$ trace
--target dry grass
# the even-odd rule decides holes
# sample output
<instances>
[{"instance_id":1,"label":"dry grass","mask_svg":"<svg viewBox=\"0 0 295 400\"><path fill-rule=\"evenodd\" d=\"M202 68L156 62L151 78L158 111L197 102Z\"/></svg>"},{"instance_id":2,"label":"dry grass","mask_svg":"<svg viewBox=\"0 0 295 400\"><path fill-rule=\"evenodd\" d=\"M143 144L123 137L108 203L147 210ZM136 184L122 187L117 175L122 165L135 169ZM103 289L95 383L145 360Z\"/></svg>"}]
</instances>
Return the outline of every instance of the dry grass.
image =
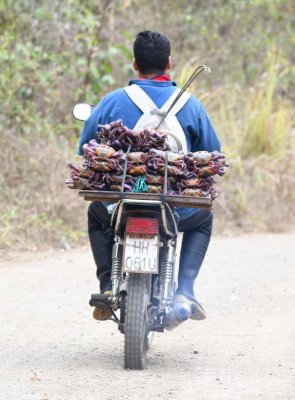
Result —
<instances>
[{"instance_id":1,"label":"dry grass","mask_svg":"<svg viewBox=\"0 0 295 400\"><path fill-rule=\"evenodd\" d=\"M276 90L280 79L289 71L281 71L279 58L271 54L268 70L255 86L245 90L233 85L217 88L209 93L200 90L200 82L196 81L189 90L194 93L205 103L222 140L223 146L223 152L227 155L230 166L227 175L220 179L218 185L220 196L215 202L216 217L215 222L216 231L221 232L234 230L251 231L281 231L291 229L295 219L295 200L294 181L295 155L294 112L290 103L279 96ZM184 68L181 75L182 84L190 73L190 69ZM201 79L207 79L204 74Z\"/></svg>"},{"instance_id":2,"label":"dry grass","mask_svg":"<svg viewBox=\"0 0 295 400\"><path fill-rule=\"evenodd\" d=\"M3 172L1 185L3 189L0 198L1 209L0 220L0 248L17 248L22 249L47 248L53 246L67 247L86 236L86 219L85 215L86 205L83 201L77 197L77 192L71 192L65 187L64 182L68 175L67 161L76 158L72 152L70 156L69 146L66 142L45 138L32 134L29 140L24 142L22 136L16 138L12 147L10 135L6 134L3 139L3 146L10 149L9 153L4 154Z\"/></svg>"}]
</instances>

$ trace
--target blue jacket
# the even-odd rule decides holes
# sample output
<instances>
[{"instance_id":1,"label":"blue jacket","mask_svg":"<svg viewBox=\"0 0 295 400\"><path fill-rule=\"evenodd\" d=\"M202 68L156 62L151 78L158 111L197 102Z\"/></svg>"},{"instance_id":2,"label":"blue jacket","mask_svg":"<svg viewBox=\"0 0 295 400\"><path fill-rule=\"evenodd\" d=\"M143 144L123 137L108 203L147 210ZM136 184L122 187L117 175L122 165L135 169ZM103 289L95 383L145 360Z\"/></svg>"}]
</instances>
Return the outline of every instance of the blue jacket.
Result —
<instances>
[{"instance_id":1,"label":"blue jacket","mask_svg":"<svg viewBox=\"0 0 295 400\"><path fill-rule=\"evenodd\" d=\"M121 88L110 93L103 98L94 109L90 117L85 122L80 138L78 153L82 155L82 148L83 144L87 143L92 139L96 137L97 128L98 124L104 124L121 119L124 125L131 129L133 129L142 114L141 110L136 106L128 96L124 89ZM220 151L220 141L203 106L198 99L192 95L185 105L176 115L176 116L184 131L187 141L188 151L198 151L202 150L211 151L215 150ZM135 83L140 86L154 102L158 108L161 108L175 90L176 84L172 81L140 80L131 80L129 84ZM185 219L194 213L196 209L178 209L181 219Z\"/></svg>"}]
</instances>

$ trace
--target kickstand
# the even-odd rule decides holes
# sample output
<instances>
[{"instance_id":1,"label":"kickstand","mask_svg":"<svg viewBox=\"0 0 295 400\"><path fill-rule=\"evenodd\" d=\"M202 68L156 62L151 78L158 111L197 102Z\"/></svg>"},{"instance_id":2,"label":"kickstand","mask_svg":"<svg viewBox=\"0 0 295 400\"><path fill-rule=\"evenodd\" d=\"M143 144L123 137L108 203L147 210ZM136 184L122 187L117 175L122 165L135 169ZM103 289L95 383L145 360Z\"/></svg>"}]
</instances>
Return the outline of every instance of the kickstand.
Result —
<instances>
[{"instance_id":1,"label":"kickstand","mask_svg":"<svg viewBox=\"0 0 295 400\"><path fill-rule=\"evenodd\" d=\"M114 312L113 310L112 313L113 317L111 318L106 319L112 321L119 325L120 323L120 321Z\"/></svg>"}]
</instances>

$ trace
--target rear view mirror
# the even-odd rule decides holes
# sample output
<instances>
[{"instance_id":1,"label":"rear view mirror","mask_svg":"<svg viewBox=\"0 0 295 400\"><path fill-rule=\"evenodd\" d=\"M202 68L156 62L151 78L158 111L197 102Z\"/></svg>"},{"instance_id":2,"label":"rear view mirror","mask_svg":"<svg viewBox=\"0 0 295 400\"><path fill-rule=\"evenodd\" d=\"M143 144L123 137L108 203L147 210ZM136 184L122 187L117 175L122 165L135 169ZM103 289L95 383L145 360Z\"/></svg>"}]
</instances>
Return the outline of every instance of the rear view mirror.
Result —
<instances>
[{"instance_id":1,"label":"rear view mirror","mask_svg":"<svg viewBox=\"0 0 295 400\"><path fill-rule=\"evenodd\" d=\"M82 121L86 121L90 116L95 106L84 103L76 104L73 110L73 115L75 119Z\"/></svg>"}]
</instances>

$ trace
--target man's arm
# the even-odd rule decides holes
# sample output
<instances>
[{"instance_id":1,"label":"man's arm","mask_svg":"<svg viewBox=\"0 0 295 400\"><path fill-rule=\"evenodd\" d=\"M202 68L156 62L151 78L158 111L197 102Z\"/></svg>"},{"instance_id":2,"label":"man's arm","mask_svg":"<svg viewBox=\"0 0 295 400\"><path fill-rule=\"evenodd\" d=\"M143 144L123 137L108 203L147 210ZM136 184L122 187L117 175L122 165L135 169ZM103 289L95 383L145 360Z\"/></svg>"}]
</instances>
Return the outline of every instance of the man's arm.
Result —
<instances>
[{"instance_id":1,"label":"man's arm","mask_svg":"<svg viewBox=\"0 0 295 400\"><path fill-rule=\"evenodd\" d=\"M197 134L193 136L192 141L192 152L205 150L210 152L213 151L220 151L221 144L218 136L203 105L201 105L199 109L198 118L197 120L198 130Z\"/></svg>"},{"instance_id":2,"label":"man's arm","mask_svg":"<svg viewBox=\"0 0 295 400\"><path fill-rule=\"evenodd\" d=\"M78 152L79 155L83 155L82 146L86 143L88 143L91 139L95 139L96 138L96 134L98 130L98 124L102 124L103 116L103 111L104 99L102 99L102 100L94 109L90 117L85 121L80 137Z\"/></svg>"}]
</instances>

